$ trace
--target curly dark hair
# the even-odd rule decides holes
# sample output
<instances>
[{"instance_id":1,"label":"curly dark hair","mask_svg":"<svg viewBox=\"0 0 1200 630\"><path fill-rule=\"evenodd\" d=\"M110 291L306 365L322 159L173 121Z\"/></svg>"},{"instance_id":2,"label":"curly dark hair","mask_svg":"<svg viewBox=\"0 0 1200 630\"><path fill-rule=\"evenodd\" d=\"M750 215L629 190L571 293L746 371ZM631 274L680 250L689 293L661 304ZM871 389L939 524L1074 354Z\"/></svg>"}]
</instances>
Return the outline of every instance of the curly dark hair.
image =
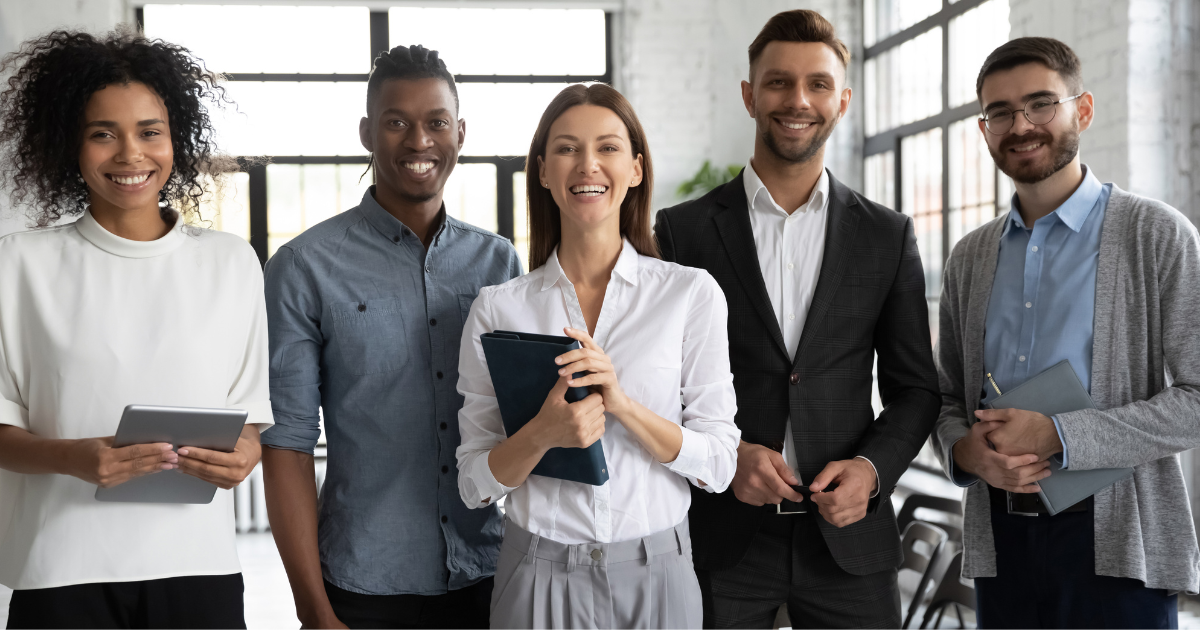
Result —
<instances>
[{"instance_id":1,"label":"curly dark hair","mask_svg":"<svg viewBox=\"0 0 1200 630\"><path fill-rule=\"evenodd\" d=\"M186 48L158 40L150 40L125 28L97 37L84 32L58 30L27 42L0 63L0 75L10 74L5 92L0 93L0 169L16 204L30 204L33 219L40 228L51 225L65 215L81 214L89 203L89 190L79 171L82 113L93 94L108 85L138 83L146 85L163 99L167 111L174 156L171 175L161 192L159 200L187 215L196 214L207 189L205 175L222 169L214 168L222 160L215 145L213 127L204 102L230 103L214 74ZM163 209L165 219L174 214L169 207Z\"/></svg>"}]
</instances>

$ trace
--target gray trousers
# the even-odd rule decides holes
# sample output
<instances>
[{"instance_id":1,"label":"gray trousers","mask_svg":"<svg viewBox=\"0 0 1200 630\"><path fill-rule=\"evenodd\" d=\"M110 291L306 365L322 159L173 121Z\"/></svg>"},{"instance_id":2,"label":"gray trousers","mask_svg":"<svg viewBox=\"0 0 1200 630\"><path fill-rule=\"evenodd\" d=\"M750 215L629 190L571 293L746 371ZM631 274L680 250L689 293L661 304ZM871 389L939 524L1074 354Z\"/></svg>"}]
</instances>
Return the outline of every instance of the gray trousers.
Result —
<instances>
[{"instance_id":1,"label":"gray trousers","mask_svg":"<svg viewBox=\"0 0 1200 630\"><path fill-rule=\"evenodd\" d=\"M692 562L689 529L687 519L676 526L639 539L614 543L565 544L535 535L508 521L499 557L492 596L490 626L494 628L701 628L703 615L701 593Z\"/></svg>"}]
</instances>

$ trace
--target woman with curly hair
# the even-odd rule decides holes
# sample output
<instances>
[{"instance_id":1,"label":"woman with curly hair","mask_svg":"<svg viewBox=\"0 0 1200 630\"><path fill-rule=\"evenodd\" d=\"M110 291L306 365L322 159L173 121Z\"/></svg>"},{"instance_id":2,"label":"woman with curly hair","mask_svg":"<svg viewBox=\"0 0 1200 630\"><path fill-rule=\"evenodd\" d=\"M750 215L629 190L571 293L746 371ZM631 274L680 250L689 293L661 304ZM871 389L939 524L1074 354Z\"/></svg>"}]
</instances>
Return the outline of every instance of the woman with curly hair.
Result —
<instances>
[{"instance_id":1,"label":"woman with curly hair","mask_svg":"<svg viewBox=\"0 0 1200 630\"><path fill-rule=\"evenodd\" d=\"M4 63L8 87L0 96L0 164L16 201L30 207L37 229L0 238L0 499L0 582L14 589L7 627L244 627L243 584L235 546L232 493L223 490L207 505L97 502L96 486L109 488L146 474L189 474L228 490L242 481L260 459L259 431L272 423L267 384L267 341L261 269L253 250L239 237L189 226L205 190L204 172L216 157L213 132L204 102L225 100L212 75L185 48L119 31L100 38L83 33L58 31L28 42ZM249 417L234 452L224 453L184 445L146 444L114 449L112 441L124 407L129 404L246 409ZM63 215L78 215L77 222L58 224Z\"/></svg>"}]
</instances>

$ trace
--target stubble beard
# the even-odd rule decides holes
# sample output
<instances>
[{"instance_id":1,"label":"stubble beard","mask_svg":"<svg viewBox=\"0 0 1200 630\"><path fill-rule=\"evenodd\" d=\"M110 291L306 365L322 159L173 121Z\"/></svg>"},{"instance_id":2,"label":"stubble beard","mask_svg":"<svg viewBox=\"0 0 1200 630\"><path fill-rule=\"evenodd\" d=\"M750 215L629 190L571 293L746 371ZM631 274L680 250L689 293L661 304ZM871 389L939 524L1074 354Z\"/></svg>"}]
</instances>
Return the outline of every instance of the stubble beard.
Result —
<instances>
[{"instance_id":1,"label":"stubble beard","mask_svg":"<svg viewBox=\"0 0 1200 630\"><path fill-rule=\"evenodd\" d=\"M995 151L989 144L988 150L998 168L1015 182L1023 184L1035 184L1045 180L1066 167L1078 155L1080 134L1077 116L1070 130L1066 131L1058 138L1054 138L1051 134L1027 135L1007 140ZM1032 164L1021 166L1013 166L1008 163L1008 158L1015 156L1008 151L1012 146L1026 144L1032 141L1041 141L1052 150L1047 162L1040 164Z\"/></svg>"},{"instance_id":2,"label":"stubble beard","mask_svg":"<svg viewBox=\"0 0 1200 630\"><path fill-rule=\"evenodd\" d=\"M771 116L760 116L755 119L765 146L778 158L783 161L800 164L809 162L819 153L832 133L836 125L836 118L831 122L823 118L813 123L819 128L811 140L806 144L792 148L786 147L778 139L772 131Z\"/></svg>"}]
</instances>

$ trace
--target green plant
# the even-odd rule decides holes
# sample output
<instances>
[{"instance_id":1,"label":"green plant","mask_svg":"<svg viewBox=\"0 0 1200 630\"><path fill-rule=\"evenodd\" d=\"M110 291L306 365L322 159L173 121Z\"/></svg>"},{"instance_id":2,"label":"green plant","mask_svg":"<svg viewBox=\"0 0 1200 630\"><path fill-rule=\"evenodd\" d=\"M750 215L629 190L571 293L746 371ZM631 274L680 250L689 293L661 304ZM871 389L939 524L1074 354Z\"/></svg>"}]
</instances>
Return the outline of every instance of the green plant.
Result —
<instances>
[{"instance_id":1,"label":"green plant","mask_svg":"<svg viewBox=\"0 0 1200 630\"><path fill-rule=\"evenodd\" d=\"M677 195L682 198L688 198L702 195L721 185L730 181L736 177L743 167L739 164L731 164L722 169L713 167L710 160L706 160L698 171L691 179L680 184L676 191Z\"/></svg>"}]
</instances>

